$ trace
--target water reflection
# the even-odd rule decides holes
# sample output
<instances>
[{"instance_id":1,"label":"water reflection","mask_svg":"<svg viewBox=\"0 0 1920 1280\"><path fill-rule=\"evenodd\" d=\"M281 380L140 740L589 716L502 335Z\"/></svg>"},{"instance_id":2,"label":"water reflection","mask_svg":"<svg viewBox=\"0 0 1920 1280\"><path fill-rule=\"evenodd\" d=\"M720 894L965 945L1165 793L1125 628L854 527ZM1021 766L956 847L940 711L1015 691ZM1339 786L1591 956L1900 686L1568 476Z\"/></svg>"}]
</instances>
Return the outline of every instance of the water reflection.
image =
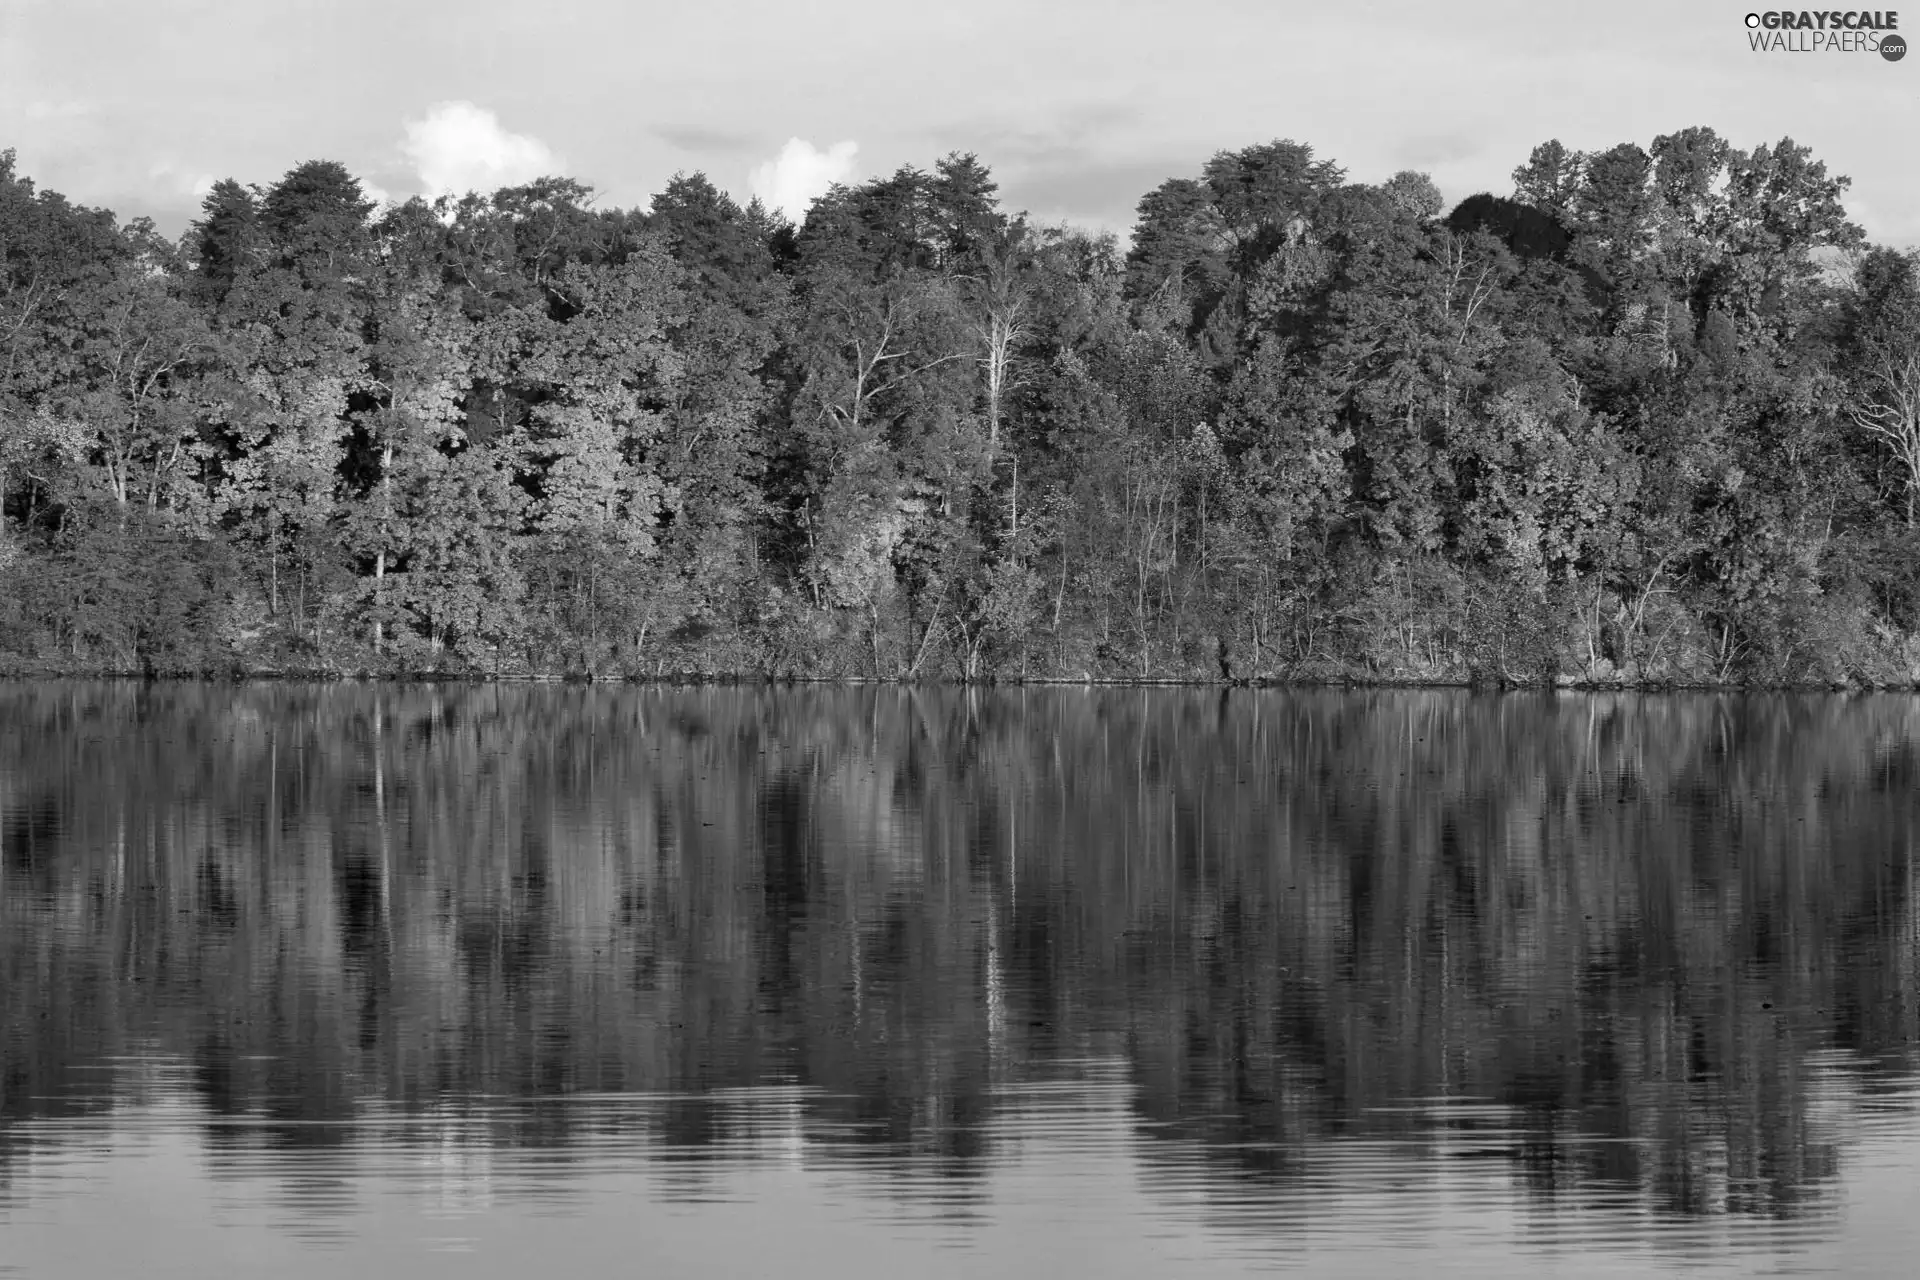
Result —
<instances>
[{"instance_id":1,"label":"water reflection","mask_svg":"<svg viewBox=\"0 0 1920 1280\"><path fill-rule=\"evenodd\" d=\"M1495 697L1448 694L45 685L0 686L0 1255L72 1275L85 1219L148 1205L150 1238L318 1272L354 1253L375 1270L580 1265L658 1246L690 1269L808 1272L809 1239L837 1276L927 1271L1163 1275L1279 1265L1367 1275L1388 1264L1467 1272L1761 1265L1872 1272L1920 1243L1886 1186L1915 1185L1916 902L1912 875L1920 703L1908 698Z\"/></svg>"}]
</instances>

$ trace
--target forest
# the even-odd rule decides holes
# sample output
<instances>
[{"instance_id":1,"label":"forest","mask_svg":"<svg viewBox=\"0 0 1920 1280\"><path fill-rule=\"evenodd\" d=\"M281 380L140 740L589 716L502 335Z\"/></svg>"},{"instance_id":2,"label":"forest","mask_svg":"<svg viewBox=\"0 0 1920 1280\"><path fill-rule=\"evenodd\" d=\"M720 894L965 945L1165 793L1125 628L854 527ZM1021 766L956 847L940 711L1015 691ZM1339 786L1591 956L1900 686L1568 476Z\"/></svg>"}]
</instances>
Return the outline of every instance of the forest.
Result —
<instances>
[{"instance_id":1,"label":"forest","mask_svg":"<svg viewBox=\"0 0 1920 1280\"><path fill-rule=\"evenodd\" d=\"M377 209L341 163L308 161L267 186L220 181L180 239L40 188L0 153L0 673L641 678L1039 679L1910 686L1920 681L1920 261L1869 242L1841 204L1848 182L1790 139L1748 150L1697 127L1592 153L1544 142L1513 171L1513 190L1447 205L1426 174L1361 184L1305 144L1283 140L1221 153L1142 196L1130 242L1009 212L979 157L962 153L822 195L800 225L680 174L643 210L604 209L572 178Z\"/></svg>"}]
</instances>

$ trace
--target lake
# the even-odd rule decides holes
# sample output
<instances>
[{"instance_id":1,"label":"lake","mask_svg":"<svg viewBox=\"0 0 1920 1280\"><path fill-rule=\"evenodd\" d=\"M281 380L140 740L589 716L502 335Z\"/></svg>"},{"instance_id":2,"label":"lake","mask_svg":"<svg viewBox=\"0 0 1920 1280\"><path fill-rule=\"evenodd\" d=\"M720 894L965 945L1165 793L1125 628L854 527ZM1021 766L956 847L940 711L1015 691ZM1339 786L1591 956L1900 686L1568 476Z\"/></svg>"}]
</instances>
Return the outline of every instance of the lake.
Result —
<instances>
[{"instance_id":1,"label":"lake","mask_svg":"<svg viewBox=\"0 0 1920 1280\"><path fill-rule=\"evenodd\" d=\"M1587 695L1300 691L55 683L0 683L0 1277L626 1274L751 1277L1357 1275L1900 1274L1920 1255L1919 699L1903 696Z\"/></svg>"}]
</instances>

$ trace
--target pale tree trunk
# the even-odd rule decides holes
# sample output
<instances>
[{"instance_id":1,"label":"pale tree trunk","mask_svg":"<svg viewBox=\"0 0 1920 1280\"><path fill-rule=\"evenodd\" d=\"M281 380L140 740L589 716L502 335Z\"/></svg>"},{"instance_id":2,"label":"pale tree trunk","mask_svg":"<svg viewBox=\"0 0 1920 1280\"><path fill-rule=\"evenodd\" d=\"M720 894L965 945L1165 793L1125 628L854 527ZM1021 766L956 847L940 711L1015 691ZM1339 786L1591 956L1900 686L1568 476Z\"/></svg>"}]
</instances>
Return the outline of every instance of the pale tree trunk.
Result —
<instances>
[{"instance_id":1,"label":"pale tree trunk","mask_svg":"<svg viewBox=\"0 0 1920 1280\"><path fill-rule=\"evenodd\" d=\"M267 527L266 537L269 563L270 589L270 617L278 620L280 616L278 597L278 553L279 515L277 507L277 493L269 472Z\"/></svg>"},{"instance_id":2,"label":"pale tree trunk","mask_svg":"<svg viewBox=\"0 0 1920 1280\"><path fill-rule=\"evenodd\" d=\"M1017 322L1017 310L991 313L983 332L986 348L984 359L988 389L989 457L996 457L1005 397L1015 384L1012 375L1012 360L1015 347L1026 335L1026 329Z\"/></svg>"},{"instance_id":3,"label":"pale tree trunk","mask_svg":"<svg viewBox=\"0 0 1920 1280\"><path fill-rule=\"evenodd\" d=\"M965 357L961 354L942 355L918 365L895 364L908 358L910 351L897 345L901 332L910 322L916 302L909 297L890 297L876 313L863 313L854 305L843 309L849 331L855 335L848 343L854 358L854 374L849 407L831 406L830 412L854 428L862 424L867 406L882 393L940 365ZM891 371L882 367L893 364Z\"/></svg>"},{"instance_id":4,"label":"pale tree trunk","mask_svg":"<svg viewBox=\"0 0 1920 1280\"><path fill-rule=\"evenodd\" d=\"M382 451L380 545L376 555L375 578L376 619L374 625L374 646L376 653L382 652L384 643L384 618L378 614L384 609L384 580L387 564L387 543L391 514L391 473L393 458L393 446L389 438Z\"/></svg>"},{"instance_id":5,"label":"pale tree trunk","mask_svg":"<svg viewBox=\"0 0 1920 1280\"><path fill-rule=\"evenodd\" d=\"M1904 476L1906 525L1913 528L1920 513L1920 334L1901 344L1878 343L1863 379L1867 391L1851 414L1856 425L1885 443Z\"/></svg>"},{"instance_id":6,"label":"pale tree trunk","mask_svg":"<svg viewBox=\"0 0 1920 1280\"><path fill-rule=\"evenodd\" d=\"M1015 355L1020 344L1031 334L1023 318L1031 292L1014 276L1011 249L1006 255L989 260L986 276L979 282L985 314L976 328L984 349L980 361L986 376L989 459L996 457L1006 394L1019 385L1014 373Z\"/></svg>"}]
</instances>

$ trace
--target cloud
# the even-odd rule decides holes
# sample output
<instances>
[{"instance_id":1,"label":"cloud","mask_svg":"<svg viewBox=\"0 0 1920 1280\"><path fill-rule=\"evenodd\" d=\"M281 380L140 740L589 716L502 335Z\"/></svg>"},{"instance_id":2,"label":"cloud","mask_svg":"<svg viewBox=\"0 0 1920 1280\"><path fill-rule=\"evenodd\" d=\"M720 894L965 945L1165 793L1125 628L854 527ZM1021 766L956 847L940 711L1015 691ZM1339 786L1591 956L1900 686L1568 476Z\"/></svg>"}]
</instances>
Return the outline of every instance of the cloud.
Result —
<instances>
[{"instance_id":1,"label":"cloud","mask_svg":"<svg viewBox=\"0 0 1920 1280\"><path fill-rule=\"evenodd\" d=\"M1026 209L1044 221L1061 217L1092 222L1125 234L1134 224L1139 200L1171 178L1194 177L1198 167L1191 159L1171 156L1162 159L1134 160L1076 159L1070 164L1063 157L1059 162L1012 175L1001 186L1004 206Z\"/></svg>"},{"instance_id":2,"label":"cloud","mask_svg":"<svg viewBox=\"0 0 1920 1280\"><path fill-rule=\"evenodd\" d=\"M1101 100L1065 103L1049 107L1041 124L1031 117L998 114L955 117L928 131L934 154L956 151L977 153L981 158L990 160L997 174L1004 165L1021 171L1048 168L1057 164L1082 165L1117 133L1125 132L1141 122L1142 110L1132 102Z\"/></svg>"},{"instance_id":3,"label":"cloud","mask_svg":"<svg viewBox=\"0 0 1920 1280\"><path fill-rule=\"evenodd\" d=\"M838 142L822 153L810 143L797 137L789 140L777 157L754 168L749 176L749 190L764 203L796 222L803 220L811 203L836 183L844 182L853 176L858 144L850 139Z\"/></svg>"},{"instance_id":4,"label":"cloud","mask_svg":"<svg viewBox=\"0 0 1920 1280\"><path fill-rule=\"evenodd\" d=\"M96 113L96 106L88 102L64 99L35 99L27 103L24 112L26 120L36 122L82 118Z\"/></svg>"},{"instance_id":5,"label":"cloud","mask_svg":"<svg viewBox=\"0 0 1920 1280\"><path fill-rule=\"evenodd\" d=\"M397 203L396 198L389 190L363 174L356 174L355 176L360 185L364 198L382 208L390 203Z\"/></svg>"},{"instance_id":6,"label":"cloud","mask_svg":"<svg viewBox=\"0 0 1920 1280\"><path fill-rule=\"evenodd\" d=\"M1418 136L1400 144L1392 149L1399 163L1417 169L1454 165L1479 159L1487 149L1485 143L1478 137L1465 133L1438 133Z\"/></svg>"},{"instance_id":7,"label":"cloud","mask_svg":"<svg viewBox=\"0 0 1920 1280\"><path fill-rule=\"evenodd\" d=\"M1865 231L1871 241L1897 248L1920 246L1920 215L1886 212L1881 205L1869 201L1850 191L1841 201L1848 217Z\"/></svg>"},{"instance_id":8,"label":"cloud","mask_svg":"<svg viewBox=\"0 0 1920 1280\"><path fill-rule=\"evenodd\" d=\"M165 157L148 164L144 183L137 183L138 187L147 198L171 206L198 205L213 188L216 180L212 174L185 167L171 157Z\"/></svg>"},{"instance_id":9,"label":"cloud","mask_svg":"<svg viewBox=\"0 0 1920 1280\"><path fill-rule=\"evenodd\" d=\"M699 126L668 126L653 129L654 135L681 151L691 153L737 153L756 148L758 140L751 134Z\"/></svg>"},{"instance_id":10,"label":"cloud","mask_svg":"<svg viewBox=\"0 0 1920 1280\"><path fill-rule=\"evenodd\" d=\"M428 196L461 195L471 190L487 193L561 171L565 162L539 139L506 131L492 112L465 101L447 101L432 106L423 119L407 121L401 150L412 162Z\"/></svg>"}]
</instances>

